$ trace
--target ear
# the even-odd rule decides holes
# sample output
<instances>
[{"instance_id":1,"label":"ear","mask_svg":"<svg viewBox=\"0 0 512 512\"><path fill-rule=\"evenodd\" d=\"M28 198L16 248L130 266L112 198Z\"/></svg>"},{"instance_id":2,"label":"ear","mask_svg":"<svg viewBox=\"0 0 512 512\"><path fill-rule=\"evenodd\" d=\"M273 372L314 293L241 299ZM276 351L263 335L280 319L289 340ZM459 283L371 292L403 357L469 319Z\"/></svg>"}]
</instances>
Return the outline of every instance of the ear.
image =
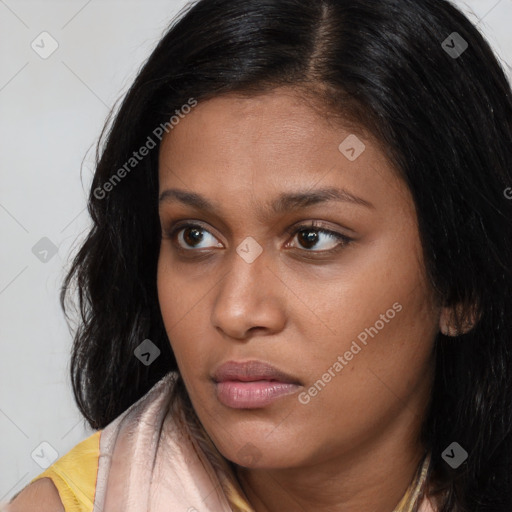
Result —
<instances>
[{"instance_id":1,"label":"ear","mask_svg":"<svg viewBox=\"0 0 512 512\"><path fill-rule=\"evenodd\" d=\"M446 336L454 337L459 336L468 332L474 327L479 320L480 316L475 305L468 308L459 303L455 306L446 307L442 307L439 322L439 327L441 332Z\"/></svg>"}]
</instances>

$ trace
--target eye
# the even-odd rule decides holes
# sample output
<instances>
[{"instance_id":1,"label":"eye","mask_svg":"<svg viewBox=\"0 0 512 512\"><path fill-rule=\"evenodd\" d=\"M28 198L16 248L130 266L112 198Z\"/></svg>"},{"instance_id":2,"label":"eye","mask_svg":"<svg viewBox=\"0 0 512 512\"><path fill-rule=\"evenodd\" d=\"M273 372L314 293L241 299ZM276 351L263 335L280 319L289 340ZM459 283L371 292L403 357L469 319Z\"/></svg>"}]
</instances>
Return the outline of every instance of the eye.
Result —
<instances>
[{"instance_id":1,"label":"eye","mask_svg":"<svg viewBox=\"0 0 512 512\"><path fill-rule=\"evenodd\" d=\"M302 248L309 252L314 252L327 253L335 251L348 244L353 240L340 233L323 228L318 223L314 222L308 225L301 225L287 230L290 234L294 234L294 240L296 236L299 243ZM316 247L316 250L310 250Z\"/></svg>"},{"instance_id":2,"label":"eye","mask_svg":"<svg viewBox=\"0 0 512 512\"><path fill-rule=\"evenodd\" d=\"M176 227L169 235L172 239L176 238L179 248L183 250L200 249L204 249L212 246L215 247L223 247L220 242L215 243L216 238L208 231L198 224L183 224ZM214 241L208 245L208 240Z\"/></svg>"}]
</instances>

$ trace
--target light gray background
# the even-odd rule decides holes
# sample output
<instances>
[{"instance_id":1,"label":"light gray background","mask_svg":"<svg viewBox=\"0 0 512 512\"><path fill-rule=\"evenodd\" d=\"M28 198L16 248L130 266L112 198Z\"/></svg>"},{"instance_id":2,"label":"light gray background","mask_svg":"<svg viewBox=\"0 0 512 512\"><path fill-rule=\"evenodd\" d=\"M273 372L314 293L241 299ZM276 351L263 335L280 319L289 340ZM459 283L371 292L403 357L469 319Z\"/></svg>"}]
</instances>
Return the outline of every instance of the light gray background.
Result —
<instances>
[{"instance_id":1,"label":"light gray background","mask_svg":"<svg viewBox=\"0 0 512 512\"><path fill-rule=\"evenodd\" d=\"M9 498L43 470L33 452L41 453L40 443L46 442L61 456L92 432L81 418L73 400L69 376L69 356L72 339L58 302L59 289L72 252L83 238L89 225L86 198L92 175L94 146L110 107L126 91L141 65L157 42L176 13L186 4L186 0L117 1L111 0L66 0L56 1L0 0L0 227L3 241L0 261L0 502ZM512 65L512 0L473 0L456 2L488 38L512 79ZM42 47L39 35L46 30L60 45L53 54L44 60L30 47L33 40ZM49 252L44 263L31 250L44 236L59 249L54 256ZM45 38L44 49L50 48L50 40ZM50 449L45 444L42 449L48 454Z\"/></svg>"}]
</instances>

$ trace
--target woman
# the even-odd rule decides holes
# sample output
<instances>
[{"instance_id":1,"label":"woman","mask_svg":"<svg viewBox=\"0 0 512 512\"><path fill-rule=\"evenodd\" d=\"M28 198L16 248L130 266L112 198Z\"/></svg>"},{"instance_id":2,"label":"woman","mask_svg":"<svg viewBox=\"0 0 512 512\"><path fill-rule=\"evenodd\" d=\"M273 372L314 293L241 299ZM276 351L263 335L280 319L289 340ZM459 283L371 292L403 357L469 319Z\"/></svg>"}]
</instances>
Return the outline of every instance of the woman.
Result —
<instances>
[{"instance_id":1,"label":"woman","mask_svg":"<svg viewBox=\"0 0 512 512\"><path fill-rule=\"evenodd\" d=\"M75 339L72 357L72 378L77 404L96 432L40 475L13 500L8 511L31 510L37 501L44 510L115 511L334 511L509 512L512 508L511 474L512 430L512 204L506 191L512 185L512 98L510 86L488 43L462 14L445 0L274 0L201 0L184 12L160 42L138 76L115 117L99 157L88 201L94 225L65 282L61 298L63 306L73 283L78 285L82 322Z\"/></svg>"}]
</instances>

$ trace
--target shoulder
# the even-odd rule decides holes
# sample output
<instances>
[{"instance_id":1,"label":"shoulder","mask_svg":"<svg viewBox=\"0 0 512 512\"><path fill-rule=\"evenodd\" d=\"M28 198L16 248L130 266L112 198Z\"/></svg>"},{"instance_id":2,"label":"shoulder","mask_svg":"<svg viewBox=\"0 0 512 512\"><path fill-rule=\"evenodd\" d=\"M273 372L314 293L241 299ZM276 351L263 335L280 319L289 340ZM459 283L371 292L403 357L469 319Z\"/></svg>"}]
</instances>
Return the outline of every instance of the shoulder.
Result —
<instances>
[{"instance_id":1,"label":"shoulder","mask_svg":"<svg viewBox=\"0 0 512 512\"><path fill-rule=\"evenodd\" d=\"M23 489L5 509L5 512L66 512L59 495L58 490L50 478L46 477L35 481Z\"/></svg>"},{"instance_id":2,"label":"shoulder","mask_svg":"<svg viewBox=\"0 0 512 512\"><path fill-rule=\"evenodd\" d=\"M75 446L35 478L19 493L15 497L7 507L6 512L64 512L68 510L73 510L83 512L91 512L94 499L99 453L99 441L102 430L96 432Z\"/></svg>"}]
</instances>

